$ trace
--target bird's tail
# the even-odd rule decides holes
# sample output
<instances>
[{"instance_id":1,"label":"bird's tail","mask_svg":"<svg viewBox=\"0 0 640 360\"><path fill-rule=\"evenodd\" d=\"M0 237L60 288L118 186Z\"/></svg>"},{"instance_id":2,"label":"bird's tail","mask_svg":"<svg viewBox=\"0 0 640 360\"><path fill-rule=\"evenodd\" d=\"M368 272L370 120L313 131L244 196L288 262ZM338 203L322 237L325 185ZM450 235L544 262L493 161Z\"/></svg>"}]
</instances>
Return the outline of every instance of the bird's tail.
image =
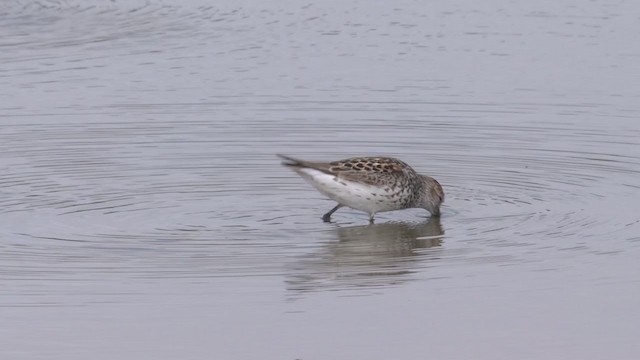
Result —
<instances>
[{"instance_id":1,"label":"bird's tail","mask_svg":"<svg viewBox=\"0 0 640 360\"><path fill-rule=\"evenodd\" d=\"M319 162L315 162L302 160L279 154L276 155L283 159L282 165L286 166L292 169L297 172L303 169L312 169L323 172L328 174L335 175L331 172L329 163Z\"/></svg>"},{"instance_id":2,"label":"bird's tail","mask_svg":"<svg viewBox=\"0 0 640 360\"><path fill-rule=\"evenodd\" d=\"M299 160L285 155L279 154L275 154L282 159L283 159L282 164L282 165L290 167L305 167L308 165L305 165L305 161Z\"/></svg>"}]
</instances>

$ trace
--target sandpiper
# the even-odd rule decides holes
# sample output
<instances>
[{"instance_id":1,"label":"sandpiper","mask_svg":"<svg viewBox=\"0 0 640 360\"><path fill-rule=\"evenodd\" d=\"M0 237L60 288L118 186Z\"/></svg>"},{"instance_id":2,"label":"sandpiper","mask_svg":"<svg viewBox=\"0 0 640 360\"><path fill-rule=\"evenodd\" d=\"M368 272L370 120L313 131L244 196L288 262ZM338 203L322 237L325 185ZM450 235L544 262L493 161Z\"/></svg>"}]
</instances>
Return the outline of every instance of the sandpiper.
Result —
<instances>
[{"instance_id":1,"label":"sandpiper","mask_svg":"<svg viewBox=\"0 0 640 360\"><path fill-rule=\"evenodd\" d=\"M284 160L282 164L292 169L323 194L336 201L337 205L322 217L325 222L329 222L332 214L343 206L367 212L369 216L369 221L373 224L375 213L410 208L423 208L430 212L431 216L440 216L440 204L444 201L444 193L440 184L432 177L418 174L407 164L397 159L386 157L357 157L331 162L317 162L301 160L282 155L277 155Z\"/></svg>"}]
</instances>

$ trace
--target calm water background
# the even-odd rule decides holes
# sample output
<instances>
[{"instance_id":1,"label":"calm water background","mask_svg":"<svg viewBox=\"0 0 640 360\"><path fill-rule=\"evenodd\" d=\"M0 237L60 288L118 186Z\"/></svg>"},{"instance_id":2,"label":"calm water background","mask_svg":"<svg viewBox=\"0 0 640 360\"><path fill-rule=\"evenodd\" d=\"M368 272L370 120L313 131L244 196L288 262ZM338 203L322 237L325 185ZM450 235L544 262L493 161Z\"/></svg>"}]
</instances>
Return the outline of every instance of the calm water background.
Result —
<instances>
[{"instance_id":1,"label":"calm water background","mask_svg":"<svg viewBox=\"0 0 640 360\"><path fill-rule=\"evenodd\" d=\"M0 10L0 359L637 359L640 355L640 194L640 5L633 1L324 1L320 2L200 1L4 0ZM334 215L334 224L321 223L320 216L334 205L281 166L274 153L324 160L361 155L395 155L442 182L448 195L441 219L430 220L419 210L379 214L376 225L368 226L366 214L344 208Z\"/></svg>"}]
</instances>

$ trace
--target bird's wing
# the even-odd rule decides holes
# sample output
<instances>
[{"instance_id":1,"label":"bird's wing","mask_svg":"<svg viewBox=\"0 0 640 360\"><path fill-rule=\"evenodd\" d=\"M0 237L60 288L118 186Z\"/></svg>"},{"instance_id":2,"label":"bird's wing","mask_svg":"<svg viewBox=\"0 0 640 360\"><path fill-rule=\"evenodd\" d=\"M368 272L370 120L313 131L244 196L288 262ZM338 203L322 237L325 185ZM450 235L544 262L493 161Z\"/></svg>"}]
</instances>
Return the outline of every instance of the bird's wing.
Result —
<instances>
[{"instance_id":1,"label":"bird's wing","mask_svg":"<svg viewBox=\"0 0 640 360\"><path fill-rule=\"evenodd\" d=\"M346 180L354 181L372 185L390 184L394 184L411 173L416 174L407 164L397 159L382 157L360 157L354 158L346 159L329 163L329 171L337 176Z\"/></svg>"},{"instance_id":2,"label":"bird's wing","mask_svg":"<svg viewBox=\"0 0 640 360\"><path fill-rule=\"evenodd\" d=\"M311 168L337 177L346 180L372 185L389 184L393 184L405 177L417 176L414 170L407 164L397 159L385 157L358 157L341 160L328 163L324 162L315 162L298 159L283 155L277 155L284 160L283 165L293 168Z\"/></svg>"}]
</instances>

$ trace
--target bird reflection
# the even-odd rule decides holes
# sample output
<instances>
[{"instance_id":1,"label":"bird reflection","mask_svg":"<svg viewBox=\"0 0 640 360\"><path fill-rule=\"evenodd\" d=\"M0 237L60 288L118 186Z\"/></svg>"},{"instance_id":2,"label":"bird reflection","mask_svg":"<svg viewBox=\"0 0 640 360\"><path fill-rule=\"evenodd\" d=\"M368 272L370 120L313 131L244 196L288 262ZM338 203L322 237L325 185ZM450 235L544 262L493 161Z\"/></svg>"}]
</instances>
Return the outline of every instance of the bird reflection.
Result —
<instances>
[{"instance_id":1,"label":"bird reflection","mask_svg":"<svg viewBox=\"0 0 640 360\"><path fill-rule=\"evenodd\" d=\"M423 262L434 256L434 252L421 250L440 246L443 232L439 217L435 217L420 223L393 222L361 226L339 227L332 229L331 240L317 251L302 257L291 265L287 284L290 291L302 293L311 291L334 290L354 288L371 288L396 285L410 279L412 273L425 266Z\"/></svg>"}]
</instances>

